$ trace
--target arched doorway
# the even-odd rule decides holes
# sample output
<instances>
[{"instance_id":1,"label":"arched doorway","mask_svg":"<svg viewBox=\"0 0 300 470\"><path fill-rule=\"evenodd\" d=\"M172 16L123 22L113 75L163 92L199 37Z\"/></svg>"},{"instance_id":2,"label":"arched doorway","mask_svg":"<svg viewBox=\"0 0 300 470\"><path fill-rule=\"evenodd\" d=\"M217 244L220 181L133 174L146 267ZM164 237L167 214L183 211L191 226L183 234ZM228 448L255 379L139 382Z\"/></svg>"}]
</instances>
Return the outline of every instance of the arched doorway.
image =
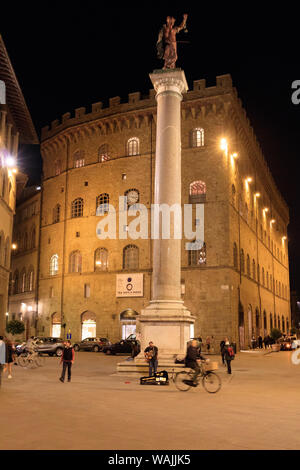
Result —
<instances>
[{"instance_id":1,"label":"arched doorway","mask_svg":"<svg viewBox=\"0 0 300 470\"><path fill-rule=\"evenodd\" d=\"M81 318L81 339L83 340L90 337L96 337L96 314L90 311L87 311L82 313Z\"/></svg>"},{"instance_id":2,"label":"arched doorway","mask_svg":"<svg viewBox=\"0 0 300 470\"><path fill-rule=\"evenodd\" d=\"M136 318L138 315L138 313L132 309L127 309L120 314L120 319L122 330L122 339L126 339L130 334L135 334L136 332Z\"/></svg>"},{"instance_id":3,"label":"arched doorway","mask_svg":"<svg viewBox=\"0 0 300 470\"><path fill-rule=\"evenodd\" d=\"M51 317L51 324L52 328L51 329L51 336L56 338L60 338L61 336L61 317L59 313L58 312L54 312Z\"/></svg>"},{"instance_id":4,"label":"arched doorway","mask_svg":"<svg viewBox=\"0 0 300 470\"><path fill-rule=\"evenodd\" d=\"M253 334L253 330L252 313L252 308L250 304L248 307L248 345L250 349L251 347L251 341Z\"/></svg>"},{"instance_id":5,"label":"arched doorway","mask_svg":"<svg viewBox=\"0 0 300 470\"><path fill-rule=\"evenodd\" d=\"M264 336L268 335L267 334L267 315L265 310L264 309L263 316L263 320Z\"/></svg>"},{"instance_id":6,"label":"arched doorway","mask_svg":"<svg viewBox=\"0 0 300 470\"><path fill-rule=\"evenodd\" d=\"M260 316L258 308L256 308L255 313L255 323L256 337L257 339L260 334Z\"/></svg>"},{"instance_id":7,"label":"arched doorway","mask_svg":"<svg viewBox=\"0 0 300 470\"><path fill-rule=\"evenodd\" d=\"M239 303L238 322L239 320L239 347L240 349L244 349L245 345L245 337L244 318L244 311L243 307L241 303Z\"/></svg>"}]
</instances>

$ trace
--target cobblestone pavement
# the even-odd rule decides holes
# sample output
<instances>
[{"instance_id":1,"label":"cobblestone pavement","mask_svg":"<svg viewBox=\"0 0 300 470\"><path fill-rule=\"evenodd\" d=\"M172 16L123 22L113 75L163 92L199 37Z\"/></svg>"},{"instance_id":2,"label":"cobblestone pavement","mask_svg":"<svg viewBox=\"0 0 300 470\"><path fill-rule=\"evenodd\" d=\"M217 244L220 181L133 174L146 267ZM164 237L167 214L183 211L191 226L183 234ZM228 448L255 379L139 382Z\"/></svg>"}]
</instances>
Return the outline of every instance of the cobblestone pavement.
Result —
<instances>
[{"instance_id":1,"label":"cobblestone pavement","mask_svg":"<svg viewBox=\"0 0 300 470\"><path fill-rule=\"evenodd\" d=\"M265 355L254 352L238 354L232 364L233 374L228 376L223 365L219 363L219 372L222 378L222 388L216 395L209 394L201 387L185 392L178 392L173 383L166 387L140 386L138 378L126 378L115 375L116 363L127 358L123 357L107 357L100 353L77 353L73 371L72 382L63 384L58 380L60 373L59 358L46 358L45 367L34 369L23 369L18 366L13 366L13 379L4 377L0 391L0 449L68 450L81 449L134 449L138 450L205 449L299 449L299 408L300 366L292 365L290 352L273 353Z\"/></svg>"}]
</instances>

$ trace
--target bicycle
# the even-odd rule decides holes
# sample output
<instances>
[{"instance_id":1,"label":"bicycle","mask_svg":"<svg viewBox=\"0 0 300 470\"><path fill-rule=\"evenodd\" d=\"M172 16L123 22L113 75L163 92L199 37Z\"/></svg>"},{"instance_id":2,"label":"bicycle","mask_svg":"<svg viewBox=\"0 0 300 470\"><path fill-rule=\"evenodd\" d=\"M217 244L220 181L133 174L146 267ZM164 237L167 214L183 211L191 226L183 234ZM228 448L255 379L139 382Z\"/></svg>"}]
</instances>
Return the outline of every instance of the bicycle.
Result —
<instances>
[{"instance_id":1,"label":"bicycle","mask_svg":"<svg viewBox=\"0 0 300 470\"><path fill-rule=\"evenodd\" d=\"M220 390L221 386L221 380L218 374L210 370L206 371L202 363L200 363L200 371L196 379L196 383L195 388L199 385L200 381L202 381L202 385L208 393L216 393ZM175 379L175 384L178 390L183 391L187 391L194 385L192 385L194 373L193 368L188 371L183 371L176 374Z\"/></svg>"},{"instance_id":2,"label":"bicycle","mask_svg":"<svg viewBox=\"0 0 300 470\"><path fill-rule=\"evenodd\" d=\"M22 367L27 367L32 368L40 366L43 366L45 362L45 357L41 356L38 352L26 352L21 354L20 354L18 358L18 364Z\"/></svg>"}]
</instances>

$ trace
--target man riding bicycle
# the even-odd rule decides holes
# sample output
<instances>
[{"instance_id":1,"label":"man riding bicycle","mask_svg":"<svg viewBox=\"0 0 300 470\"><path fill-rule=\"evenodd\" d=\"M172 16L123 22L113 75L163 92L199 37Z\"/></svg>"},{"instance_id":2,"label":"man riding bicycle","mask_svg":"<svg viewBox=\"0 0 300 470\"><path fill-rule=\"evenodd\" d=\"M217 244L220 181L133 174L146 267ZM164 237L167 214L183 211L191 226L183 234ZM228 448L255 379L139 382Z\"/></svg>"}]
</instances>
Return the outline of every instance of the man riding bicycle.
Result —
<instances>
[{"instance_id":1,"label":"man riding bicycle","mask_svg":"<svg viewBox=\"0 0 300 470\"><path fill-rule=\"evenodd\" d=\"M25 347L25 349L28 353L33 354L35 351L36 353L36 341L32 335L27 341Z\"/></svg>"},{"instance_id":2,"label":"man riding bicycle","mask_svg":"<svg viewBox=\"0 0 300 470\"><path fill-rule=\"evenodd\" d=\"M194 370L193 380L191 381L183 381L185 382L189 382L188 385L191 385L195 387L197 386L197 378L200 372L200 368L198 364L198 359L204 360L206 359L202 356L198 354L198 344L197 340L192 340L191 344L189 345L187 349L187 353L185 359L185 363L186 367L188 367Z\"/></svg>"}]
</instances>

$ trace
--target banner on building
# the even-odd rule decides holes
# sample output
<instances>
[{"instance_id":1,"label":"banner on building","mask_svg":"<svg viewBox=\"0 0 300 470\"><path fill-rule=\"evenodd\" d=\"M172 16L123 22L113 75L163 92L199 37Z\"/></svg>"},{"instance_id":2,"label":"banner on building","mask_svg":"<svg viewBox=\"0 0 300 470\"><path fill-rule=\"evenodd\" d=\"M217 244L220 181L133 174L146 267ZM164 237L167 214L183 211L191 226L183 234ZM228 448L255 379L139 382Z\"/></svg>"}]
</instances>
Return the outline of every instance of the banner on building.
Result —
<instances>
[{"instance_id":1,"label":"banner on building","mask_svg":"<svg viewBox=\"0 0 300 470\"><path fill-rule=\"evenodd\" d=\"M116 297L143 297L143 274L120 274L116 276Z\"/></svg>"}]
</instances>

